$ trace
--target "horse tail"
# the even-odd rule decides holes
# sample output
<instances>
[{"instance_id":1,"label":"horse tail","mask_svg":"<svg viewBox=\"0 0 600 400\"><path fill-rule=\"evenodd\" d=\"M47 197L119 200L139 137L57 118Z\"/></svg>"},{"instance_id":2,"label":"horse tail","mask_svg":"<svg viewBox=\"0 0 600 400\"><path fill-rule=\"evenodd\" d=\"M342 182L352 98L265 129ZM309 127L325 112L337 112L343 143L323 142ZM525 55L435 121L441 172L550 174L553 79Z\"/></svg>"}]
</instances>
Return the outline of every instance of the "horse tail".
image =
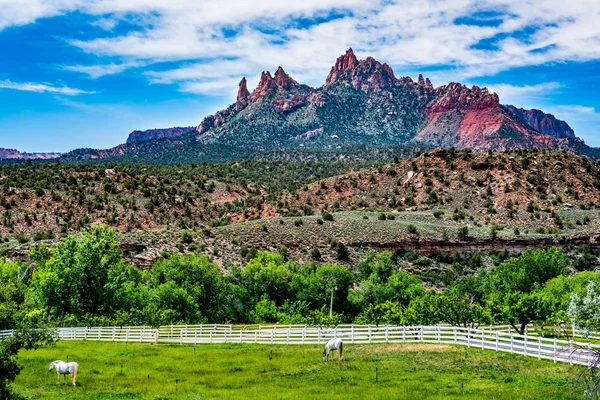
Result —
<instances>
[{"instance_id":1,"label":"horse tail","mask_svg":"<svg viewBox=\"0 0 600 400\"><path fill-rule=\"evenodd\" d=\"M339 356L339 360L342 360L343 358L343 342L340 341Z\"/></svg>"},{"instance_id":2,"label":"horse tail","mask_svg":"<svg viewBox=\"0 0 600 400\"><path fill-rule=\"evenodd\" d=\"M76 363L75 362L73 366L73 370L72 381L74 387L76 384L77 372L78 368L78 364Z\"/></svg>"}]
</instances>

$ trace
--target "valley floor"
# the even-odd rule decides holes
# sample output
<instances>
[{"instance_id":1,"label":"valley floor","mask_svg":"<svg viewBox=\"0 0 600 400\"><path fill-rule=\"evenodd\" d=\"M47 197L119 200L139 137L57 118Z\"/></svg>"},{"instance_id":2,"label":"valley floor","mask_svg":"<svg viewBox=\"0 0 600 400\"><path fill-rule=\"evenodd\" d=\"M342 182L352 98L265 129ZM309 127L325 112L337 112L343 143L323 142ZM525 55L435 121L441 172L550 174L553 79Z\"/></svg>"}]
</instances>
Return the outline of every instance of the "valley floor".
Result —
<instances>
[{"instance_id":1,"label":"valley floor","mask_svg":"<svg viewBox=\"0 0 600 400\"><path fill-rule=\"evenodd\" d=\"M443 345L414 344L346 346L343 362L322 362L320 346L276 346L235 344L194 346L82 342L59 342L56 346L20 353L20 361L24 368L16 383L18 391L32 399L200 399L277 398L284 399L309 398L346 399L350 398L439 399L455 398L466 399L560 399L581 397L574 385L580 368L501 353ZM55 359L77 361L79 365L77 387L57 385L55 372L48 372L48 364Z\"/></svg>"}]
</instances>

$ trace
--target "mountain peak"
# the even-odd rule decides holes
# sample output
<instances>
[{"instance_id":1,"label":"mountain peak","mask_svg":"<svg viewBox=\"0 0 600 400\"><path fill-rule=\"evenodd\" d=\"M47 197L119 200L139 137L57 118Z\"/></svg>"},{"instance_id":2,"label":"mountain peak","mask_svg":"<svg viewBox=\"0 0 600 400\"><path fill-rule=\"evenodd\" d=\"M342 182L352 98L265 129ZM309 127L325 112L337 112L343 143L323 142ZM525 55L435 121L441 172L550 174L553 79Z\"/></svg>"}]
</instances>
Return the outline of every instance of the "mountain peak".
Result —
<instances>
[{"instance_id":1,"label":"mountain peak","mask_svg":"<svg viewBox=\"0 0 600 400\"><path fill-rule=\"evenodd\" d=\"M359 62L352 49L353 48L349 48L344 55L338 57L335 64L332 68L326 80L326 85L329 85L337 81L342 74L348 70L356 68L358 66Z\"/></svg>"},{"instance_id":2,"label":"mountain peak","mask_svg":"<svg viewBox=\"0 0 600 400\"><path fill-rule=\"evenodd\" d=\"M250 102L254 102L272 92L277 89L277 84L271 75L270 71L262 71L261 78L257 87L250 96Z\"/></svg>"},{"instance_id":3,"label":"mountain peak","mask_svg":"<svg viewBox=\"0 0 600 400\"><path fill-rule=\"evenodd\" d=\"M282 88L286 90L288 90L295 86L298 86L298 83L293 79L286 73L285 72L281 66L280 65L275 73L274 78L274 79L277 85Z\"/></svg>"}]
</instances>

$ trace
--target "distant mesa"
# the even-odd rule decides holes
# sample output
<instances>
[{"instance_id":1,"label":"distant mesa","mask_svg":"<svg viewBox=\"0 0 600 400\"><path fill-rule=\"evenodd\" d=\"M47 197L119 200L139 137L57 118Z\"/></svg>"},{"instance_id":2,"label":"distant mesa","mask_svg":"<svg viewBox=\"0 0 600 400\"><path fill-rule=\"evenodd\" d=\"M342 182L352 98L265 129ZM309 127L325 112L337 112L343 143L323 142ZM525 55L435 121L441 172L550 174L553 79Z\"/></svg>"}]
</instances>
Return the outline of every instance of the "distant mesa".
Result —
<instances>
[{"instance_id":1,"label":"distant mesa","mask_svg":"<svg viewBox=\"0 0 600 400\"><path fill-rule=\"evenodd\" d=\"M61 157L62 153L33 153L21 152L14 149L0 148L0 160L15 159L47 160L52 159L56 159Z\"/></svg>"},{"instance_id":2,"label":"distant mesa","mask_svg":"<svg viewBox=\"0 0 600 400\"><path fill-rule=\"evenodd\" d=\"M171 127L173 128L159 129L150 129L142 131L136 130L130 133L127 139L127 143L149 140L175 137L180 136L195 129L194 127Z\"/></svg>"}]
</instances>

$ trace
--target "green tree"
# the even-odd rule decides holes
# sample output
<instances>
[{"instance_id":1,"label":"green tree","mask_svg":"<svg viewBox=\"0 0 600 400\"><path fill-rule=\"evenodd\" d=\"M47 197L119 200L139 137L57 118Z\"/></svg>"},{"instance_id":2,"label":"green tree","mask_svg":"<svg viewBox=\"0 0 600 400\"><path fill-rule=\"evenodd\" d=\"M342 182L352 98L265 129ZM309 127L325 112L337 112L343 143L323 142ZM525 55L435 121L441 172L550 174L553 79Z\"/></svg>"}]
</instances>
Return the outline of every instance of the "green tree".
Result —
<instances>
[{"instance_id":1,"label":"green tree","mask_svg":"<svg viewBox=\"0 0 600 400\"><path fill-rule=\"evenodd\" d=\"M567 274L570 261L562 249L552 248L547 249L527 250L518 257L510 259L496 268L495 270L483 275L483 288L486 295L487 299L497 302L502 302L507 294L513 292L529 293L535 290L542 288L547 281L558 276Z\"/></svg>"},{"instance_id":2,"label":"green tree","mask_svg":"<svg viewBox=\"0 0 600 400\"><path fill-rule=\"evenodd\" d=\"M32 253L32 258L41 262L34 272L28 292L32 307L43 310L64 324L73 324L87 315L103 315L110 307L114 293L107 291L106 286L109 281L109 271L113 268L117 267L121 268L124 263L115 231L103 225L95 224L90 233L83 231L80 238L71 235L63 242L55 247L49 260L39 252Z\"/></svg>"},{"instance_id":3,"label":"green tree","mask_svg":"<svg viewBox=\"0 0 600 400\"><path fill-rule=\"evenodd\" d=\"M527 293L515 292L511 292L505 296L502 308L502 313L505 320L516 330L521 334L524 334L527 325L533 321L544 321L551 317L556 310L558 303L556 299L551 298L540 292Z\"/></svg>"},{"instance_id":4,"label":"green tree","mask_svg":"<svg viewBox=\"0 0 600 400\"><path fill-rule=\"evenodd\" d=\"M490 321L489 313L479 304L473 302L469 295L463 294L462 295L450 292L438 294L434 297L434 308L438 319L443 322L448 323L454 326L469 328L477 327L482 323L486 323Z\"/></svg>"}]
</instances>

